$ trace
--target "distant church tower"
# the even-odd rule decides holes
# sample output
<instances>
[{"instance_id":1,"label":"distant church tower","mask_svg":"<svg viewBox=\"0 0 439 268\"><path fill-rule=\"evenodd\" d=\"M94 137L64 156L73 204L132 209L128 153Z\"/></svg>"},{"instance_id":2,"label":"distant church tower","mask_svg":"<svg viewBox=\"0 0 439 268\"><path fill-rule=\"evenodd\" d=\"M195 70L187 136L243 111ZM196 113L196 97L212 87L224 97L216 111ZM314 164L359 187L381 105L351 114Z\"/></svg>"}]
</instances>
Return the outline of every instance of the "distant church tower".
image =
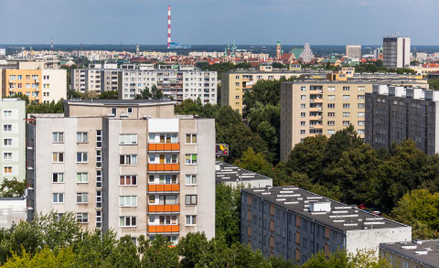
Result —
<instances>
[{"instance_id":1,"label":"distant church tower","mask_svg":"<svg viewBox=\"0 0 439 268\"><path fill-rule=\"evenodd\" d=\"M278 39L276 47L276 59L279 60L281 59L282 51L281 45L279 39Z\"/></svg>"}]
</instances>

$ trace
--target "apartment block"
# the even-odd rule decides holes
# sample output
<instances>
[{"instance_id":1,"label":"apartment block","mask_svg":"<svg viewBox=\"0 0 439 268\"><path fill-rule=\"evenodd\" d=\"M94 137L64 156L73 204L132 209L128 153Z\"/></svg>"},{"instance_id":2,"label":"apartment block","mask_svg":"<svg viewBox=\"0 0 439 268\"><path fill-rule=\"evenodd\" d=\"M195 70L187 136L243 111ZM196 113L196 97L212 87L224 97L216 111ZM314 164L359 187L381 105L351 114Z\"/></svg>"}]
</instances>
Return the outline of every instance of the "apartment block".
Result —
<instances>
[{"instance_id":1,"label":"apartment block","mask_svg":"<svg viewBox=\"0 0 439 268\"><path fill-rule=\"evenodd\" d=\"M358 60L362 58L362 53L361 49L362 49L361 45L347 45L346 48L346 57L349 59L353 59Z\"/></svg>"},{"instance_id":2,"label":"apartment block","mask_svg":"<svg viewBox=\"0 0 439 268\"><path fill-rule=\"evenodd\" d=\"M196 69L192 66L181 66L177 69L173 68L166 68L170 66L160 66L155 70L153 65L145 64L140 66L139 69L128 68L120 71L118 83L119 89L119 99L134 99L137 94L147 87L151 89L154 85L163 92L164 96L171 97L178 102L180 102L186 99L191 99L195 101L199 98L203 104L217 104L217 72L203 71Z\"/></svg>"},{"instance_id":3,"label":"apartment block","mask_svg":"<svg viewBox=\"0 0 439 268\"><path fill-rule=\"evenodd\" d=\"M71 72L71 85L73 90L78 91L83 93L88 92L93 92L99 94L105 91L118 91L118 72L117 64L106 63L104 64L89 64L88 69L73 69Z\"/></svg>"},{"instance_id":4,"label":"apartment block","mask_svg":"<svg viewBox=\"0 0 439 268\"><path fill-rule=\"evenodd\" d=\"M385 259L392 267L399 268L439 268L439 240L415 240L407 242L407 241L392 243L384 243L380 245L380 258Z\"/></svg>"},{"instance_id":5,"label":"apartment block","mask_svg":"<svg viewBox=\"0 0 439 268\"><path fill-rule=\"evenodd\" d=\"M30 194L30 203L35 212L47 213L53 210L57 211L60 215L68 211L73 211L84 228L105 230L114 229L118 237L129 235L135 238L145 234L150 240L161 233L174 243L188 232L205 232L209 239L215 235L215 184L215 124L213 119L194 118L193 116L174 116L174 102L166 101L129 100L119 101L94 100L92 101L65 101L65 114L38 114L30 115L31 121L28 125L28 145L32 153L28 153L28 162L32 165L29 169L28 178L34 187L34 192Z\"/></svg>"},{"instance_id":6,"label":"apartment block","mask_svg":"<svg viewBox=\"0 0 439 268\"><path fill-rule=\"evenodd\" d=\"M249 188L259 188L269 186L269 187L273 186L273 179L264 175L254 172L229 164L225 162L217 161L216 164L216 184L222 184L236 188L240 187Z\"/></svg>"},{"instance_id":7,"label":"apartment block","mask_svg":"<svg viewBox=\"0 0 439 268\"><path fill-rule=\"evenodd\" d=\"M62 69L4 69L0 71L2 74L2 96L6 97L15 96L26 95L31 102L43 103L47 103L60 100L61 98L66 99L67 93L66 74L66 70Z\"/></svg>"},{"instance_id":8,"label":"apartment block","mask_svg":"<svg viewBox=\"0 0 439 268\"><path fill-rule=\"evenodd\" d=\"M383 65L388 68L402 68L410 65L411 43L411 39L407 37L397 36L389 36L383 38Z\"/></svg>"},{"instance_id":9,"label":"apartment block","mask_svg":"<svg viewBox=\"0 0 439 268\"><path fill-rule=\"evenodd\" d=\"M6 99L0 100L0 111L1 133L0 131L1 143L0 149L1 157L0 159L1 173L0 183L3 179L9 180L15 178L20 181L24 181L26 177L25 160L26 146L25 141L25 101L10 98Z\"/></svg>"},{"instance_id":10,"label":"apartment block","mask_svg":"<svg viewBox=\"0 0 439 268\"><path fill-rule=\"evenodd\" d=\"M281 160L285 162L295 144L302 142L304 138L317 135L325 135L330 136L338 131L352 124L362 139L365 135L365 123L366 113L365 94L372 92L373 83L395 84L416 85L423 87L429 86L422 80L411 80L407 79L393 80L384 79L380 80L376 78L372 79L349 79L346 77L341 80L318 80L308 79L282 83L281 90Z\"/></svg>"},{"instance_id":11,"label":"apartment block","mask_svg":"<svg viewBox=\"0 0 439 268\"><path fill-rule=\"evenodd\" d=\"M366 130L365 141L377 149L381 148L385 148L389 149L394 142L398 143L406 139L411 139L416 142L418 148L422 151L430 155L434 155L439 153L439 92L422 88L403 86L374 85L372 93L366 94Z\"/></svg>"},{"instance_id":12,"label":"apartment block","mask_svg":"<svg viewBox=\"0 0 439 268\"><path fill-rule=\"evenodd\" d=\"M250 246L254 250L260 250L265 257L275 256L293 260L302 265L313 255L322 251L326 256L340 249L344 249L349 253L356 254L358 250L375 250L377 258L380 243L411 241L412 228L403 224L361 210L354 206L341 203L296 187L270 187L254 189L243 189L241 193L242 200L241 207L241 242Z\"/></svg>"},{"instance_id":13,"label":"apartment block","mask_svg":"<svg viewBox=\"0 0 439 268\"><path fill-rule=\"evenodd\" d=\"M232 109L242 114L244 106L244 95L246 90L250 90L259 80L275 80L296 78L306 74L299 71L274 70L269 66L263 66L258 70L239 70L228 73L223 73L221 81L221 105L230 105ZM321 73L316 73L314 74L307 74L315 77L325 78L327 74Z\"/></svg>"}]
</instances>

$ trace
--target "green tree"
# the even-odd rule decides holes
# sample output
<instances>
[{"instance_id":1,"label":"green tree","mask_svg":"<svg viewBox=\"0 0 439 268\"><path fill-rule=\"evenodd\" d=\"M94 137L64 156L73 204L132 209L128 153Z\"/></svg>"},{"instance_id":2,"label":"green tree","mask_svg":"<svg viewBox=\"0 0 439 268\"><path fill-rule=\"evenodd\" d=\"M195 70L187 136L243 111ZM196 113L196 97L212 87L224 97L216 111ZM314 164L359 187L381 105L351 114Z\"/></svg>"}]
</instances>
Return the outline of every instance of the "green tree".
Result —
<instances>
[{"instance_id":1,"label":"green tree","mask_svg":"<svg viewBox=\"0 0 439 268\"><path fill-rule=\"evenodd\" d=\"M127 235L120 238L117 242L117 244L110 256L112 267L119 268L124 268L128 267L133 268L140 268L141 266L140 261L140 257L137 251L136 245L131 241L131 236Z\"/></svg>"},{"instance_id":2,"label":"green tree","mask_svg":"<svg viewBox=\"0 0 439 268\"><path fill-rule=\"evenodd\" d=\"M209 242L204 233L196 232L198 233L188 233L185 237L181 238L176 248L178 253L182 258L180 262L180 268L192 268L198 265L203 262L203 258L210 252L208 252Z\"/></svg>"},{"instance_id":3,"label":"green tree","mask_svg":"<svg viewBox=\"0 0 439 268\"><path fill-rule=\"evenodd\" d=\"M286 66L284 64L275 62L273 63L272 64L272 68L278 68L279 69L286 68Z\"/></svg>"},{"instance_id":4,"label":"green tree","mask_svg":"<svg viewBox=\"0 0 439 268\"><path fill-rule=\"evenodd\" d=\"M136 94L135 97L136 100L142 100L140 99L147 100L149 99L152 98L152 93L151 93L149 88L147 87L144 88L144 89L140 91L140 94Z\"/></svg>"},{"instance_id":5,"label":"green tree","mask_svg":"<svg viewBox=\"0 0 439 268\"><path fill-rule=\"evenodd\" d=\"M270 163L266 160L265 156L261 153L255 153L252 147L249 148L244 152L243 153L242 157L234 162L234 165L250 171L256 172L267 176L270 176L272 169L272 167Z\"/></svg>"},{"instance_id":6,"label":"green tree","mask_svg":"<svg viewBox=\"0 0 439 268\"><path fill-rule=\"evenodd\" d=\"M14 253L12 258L7 261L2 267L7 268L25 268L46 267L69 268L79 266L75 266L74 254L71 247L62 249L58 252L54 252L46 247L33 256L29 253L25 251L21 255Z\"/></svg>"},{"instance_id":7,"label":"green tree","mask_svg":"<svg viewBox=\"0 0 439 268\"><path fill-rule=\"evenodd\" d=\"M102 92L99 96L99 99L118 99L118 91L114 90L110 90L112 91L106 91Z\"/></svg>"},{"instance_id":8,"label":"green tree","mask_svg":"<svg viewBox=\"0 0 439 268\"><path fill-rule=\"evenodd\" d=\"M239 241L240 237L240 226L241 204L241 198L240 189L233 188L226 185L218 184L216 186L215 217L216 233L216 237L223 237L228 246L234 243Z\"/></svg>"},{"instance_id":9,"label":"green tree","mask_svg":"<svg viewBox=\"0 0 439 268\"><path fill-rule=\"evenodd\" d=\"M430 89L437 90L439 90L439 79L433 79L435 80L431 80L430 79L429 84Z\"/></svg>"},{"instance_id":10,"label":"green tree","mask_svg":"<svg viewBox=\"0 0 439 268\"><path fill-rule=\"evenodd\" d=\"M25 189L26 189L26 183L23 179L23 181L16 180L18 179L14 177L13 179L6 179L5 177L0 186L0 196L3 197L23 197Z\"/></svg>"},{"instance_id":11,"label":"green tree","mask_svg":"<svg viewBox=\"0 0 439 268\"><path fill-rule=\"evenodd\" d=\"M151 88L152 99L158 100L163 98L164 96L162 90L157 88L156 85L153 85Z\"/></svg>"},{"instance_id":12,"label":"green tree","mask_svg":"<svg viewBox=\"0 0 439 268\"><path fill-rule=\"evenodd\" d=\"M171 247L172 243L165 237L158 234L153 241L147 240L142 236L139 239L139 251L142 255L142 259L141 262L142 268L171 268L178 267L179 259L176 248ZM133 267L131 266L125 266L128 267Z\"/></svg>"},{"instance_id":13,"label":"green tree","mask_svg":"<svg viewBox=\"0 0 439 268\"><path fill-rule=\"evenodd\" d=\"M83 93L80 92L72 89L68 89L67 92L67 98L68 100L77 99L82 99L83 97Z\"/></svg>"},{"instance_id":14,"label":"green tree","mask_svg":"<svg viewBox=\"0 0 439 268\"><path fill-rule=\"evenodd\" d=\"M392 209L391 215L395 220L406 224L412 226L413 230L413 237L420 239L430 239L439 237L439 193L430 193L430 191L426 189L419 189L417 190L412 190L404 195L398 202L395 208Z\"/></svg>"},{"instance_id":15,"label":"green tree","mask_svg":"<svg viewBox=\"0 0 439 268\"><path fill-rule=\"evenodd\" d=\"M100 230L95 230L91 232L85 232L83 233L80 241L73 246L74 249L76 266L75 267L91 268L98 267L113 267L113 263L112 254L116 247L117 243L116 235L114 231L110 230L105 232L101 234Z\"/></svg>"},{"instance_id":16,"label":"green tree","mask_svg":"<svg viewBox=\"0 0 439 268\"><path fill-rule=\"evenodd\" d=\"M29 105L26 107L26 111L28 114L31 113L63 113L64 111L64 100L62 99L57 102L51 101L53 102L47 103L33 103Z\"/></svg>"},{"instance_id":17,"label":"green tree","mask_svg":"<svg viewBox=\"0 0 439 268\"><path fill-rule=\"evenodd\" d=\"M270 104L276 107L280 102L280 93L281 83L287 80L284 79L279 80L259 80L252 88L252 90L246 90L244 94L244 103L245 107L244 112L244 117L246 117L248 112L255 107L257 102L260 102L263 106Z\"/></svg>"}]
</instances>

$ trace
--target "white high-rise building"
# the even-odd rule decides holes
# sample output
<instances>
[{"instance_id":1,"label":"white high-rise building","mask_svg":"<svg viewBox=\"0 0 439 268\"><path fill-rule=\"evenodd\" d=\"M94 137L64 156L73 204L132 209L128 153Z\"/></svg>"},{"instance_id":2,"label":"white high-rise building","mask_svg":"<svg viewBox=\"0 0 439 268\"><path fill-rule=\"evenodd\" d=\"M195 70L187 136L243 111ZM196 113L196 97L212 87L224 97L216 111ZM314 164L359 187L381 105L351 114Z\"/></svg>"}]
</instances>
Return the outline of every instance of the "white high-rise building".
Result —
<instances>
[{"instance_id":1,"label":"white high-rise building","mask_svg":"<svg viewBox=\"0 0 439 268\"><path fill-rule=\"evenodd\" d=\"M357 60L362 58L361 47L362 49L361 45L347 45L346 48L346 57L349 59L355 59Z\"/></svg>"},{"instance_id":2,"label":"white high-rise building","mask_svg":"<svg viewBox=\"0 0 439 268\"><path fill-rule=\"evenodd\" d=\"M402 68L410 65L410 61L411 39L408 37L403 37L398 34L394 36L383 37L383 65L388 68Z\"/></svg>"}]
</instances>

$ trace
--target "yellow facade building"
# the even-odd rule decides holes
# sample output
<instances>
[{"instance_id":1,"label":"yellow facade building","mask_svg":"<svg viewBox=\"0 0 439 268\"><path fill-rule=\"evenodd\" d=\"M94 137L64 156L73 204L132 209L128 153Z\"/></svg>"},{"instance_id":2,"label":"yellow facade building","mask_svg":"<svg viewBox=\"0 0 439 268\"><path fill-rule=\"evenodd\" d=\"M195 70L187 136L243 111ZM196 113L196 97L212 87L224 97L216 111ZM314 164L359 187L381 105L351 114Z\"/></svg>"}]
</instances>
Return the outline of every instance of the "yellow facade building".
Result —
<instances>
[{"instance_id":1,"label":"yellow facade building","mask_svg":"<svg viewBox=\"0 0 439 268\"><path fill-rule=\"evenodd\" d=\"M2 71L2 96L7 97L17 95L26 95L31 102L42 102L42 70L26 69L7 69Z\"/></svg>"}]
</instances>

